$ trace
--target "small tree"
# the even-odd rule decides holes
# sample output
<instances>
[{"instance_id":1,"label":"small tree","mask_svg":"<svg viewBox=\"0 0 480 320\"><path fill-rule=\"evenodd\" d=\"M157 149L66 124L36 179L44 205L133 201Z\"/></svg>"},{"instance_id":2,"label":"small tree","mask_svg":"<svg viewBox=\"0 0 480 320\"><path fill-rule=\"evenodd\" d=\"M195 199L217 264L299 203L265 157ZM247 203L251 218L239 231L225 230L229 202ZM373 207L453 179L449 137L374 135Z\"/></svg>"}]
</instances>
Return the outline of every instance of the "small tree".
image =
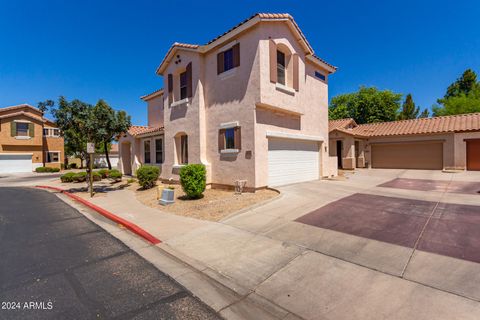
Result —
<instances>
[{"instance_id":1,"label":"small tree","mask_svg":"<svg viewBox=\"0 0 480 320\"><path fill-rule=\"evenodd\" d=\"M420 114L418 118L426 118L430 117L430 113L428 109L424 109L422 113Z\"/></svg>"},{"instance_id":2,"label":"small tree","mask_svg":"<svg viewBox=\"0 0 480 320\"><path fill-rule=\"evenodd\" d=\"M93 111L98 124L96 135L96 139L101 145L105 154L109 170L112 169L111 163L109 157L109 152L111 145L111 143L115 136L127 131L131 125L131 117L127 115L124 111L114 111L104 100L100 99L95 106Z\"/></svg>"},{"instance_id":3,"label":"small tree","mask_svg":"<svg viewBox=\"0 0 480 320\"><path fill-rule=\"evenodd\" d=\"M201 197L206 187L206 169L204 165L200 164L189 164L183 167L182 167L179 173L180 177L180 181L183 190L186 194L188 198L193 199L197 199Z\"/></svg>"},{"instance_id":4,"label":"small tree","mask_svg":"<svg viewBox=\"0 0 480 320\"><path fill-rule=\"evenodd\" d=\"M160 174L160 171L158 167L154 166L147 165L143 165L137 170L136 174L138 179L139 184L141 185L143 189L148 189L153 187L156 183Z\"/></svg>"},{"instance_id":5,"label":"small tree","mask_svg":"<svg viewBox=\"0 0 480 320\"><path fill-rule=\"evenodd\" d=\"M40 102L39 101L37 105L39 110L43 113L44 113L49 109L47 108L52 108L54 105L54 101L52 100L46 100L42 102Z\"/></svg>"},{"instance_id":6,"label":"small tree","mask_svg":"<svg viewBox=\"0 0 480 320\"><path fill-rule=\"evenodd\" d=\"M397 117L398 120L401 120L416 119L418 116L420 108L416 107L411 94L408 94L402 106L402 110L399 113Z\"/></svg>"}]
</instances>

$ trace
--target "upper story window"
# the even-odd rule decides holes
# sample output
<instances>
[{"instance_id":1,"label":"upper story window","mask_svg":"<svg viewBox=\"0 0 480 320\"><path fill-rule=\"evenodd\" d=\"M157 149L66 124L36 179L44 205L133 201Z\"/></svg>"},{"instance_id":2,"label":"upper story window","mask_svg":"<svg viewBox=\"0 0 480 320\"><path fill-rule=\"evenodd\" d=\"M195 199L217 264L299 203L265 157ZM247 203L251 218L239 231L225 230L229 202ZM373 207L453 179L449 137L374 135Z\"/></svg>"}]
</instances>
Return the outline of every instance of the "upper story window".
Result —
<instances>
[{"instance_id":1,"label":"upper story window","mask_svg":"<svg viewBox=\"0 0 480 320\"><path fill-rule=\"evenodd\" d=\"M28 136L29 134L29 123L20 122L16 122L16 136Z\"/></svg>"},{"instance_id":2,"label":"upper story window","mask_svg":"<svg viewBox=\"0 0 480 320\"><path fill-rule=\"evenodd\" d=\"M58 163L60 160L60 152L52 152L48 151L50 152L46 152L46 163Z\"/></svg>"},{"instance_id":3,"label":"upper story window","mask_svg":"<svg viewBox=\"0 0 480 320\"><path fill-rule=\"evenodd\" d=\"M234 138L235 134L235 129L233 128L229 128L225 130L225 148L228 149L235 149L235 142Z\"/></svg>"},{"instance_id":4,"label":"upper story window","mask_svg":"<svg viewBox=\"0 0 480 320\"><path fill-rule=\"evenodd\" d=\"M187 98L187 74L188 73L184 72L180 74L180 100Z\"/></svg>"},{"instance_id":5,"label":"upper story window","mask_svg":"<svg viewBox=\"0 0 480 320\"><path fill-rule=\"evenodd\" d=\"M286 85L286 73L285 54L282 52L277 50L277 82L281 84Z\"/></svg>"},{"instance_id":6,"label":"upper story window","mask_svg":"<svg viewBox=\"0 0 480 320\"><path fill-rule=\"evenodd\" d=\"M43 131L43 135L46 137L59 137L60 135L60 130L56 128L44 128Z\"/></svg>"},{"instance_id":7,"label":"upper story window","mask_svg":"<svg viewBox=\"0 0 480 320\"><path fill-rule=\"evenodd\" d=\"M284 43L276 43L273 39L269 39L269 57L270 77L270 81L276 84L277 90L293 95L299 90L300 77L299 74L299 67L300 59L298 54L292 51L291 47Z\"/></svg>"},{"instance_id":8,"label":"upper story window","mask_svg":"<svg viewBox=\"0 0 480 320\"><path fill-rule=\"evenodd\" d=\"M220 74L240 66L240 45L241 44L237 43L236 44L229 48L217 54L217 74Z\"/></svg>"}]
</instances>

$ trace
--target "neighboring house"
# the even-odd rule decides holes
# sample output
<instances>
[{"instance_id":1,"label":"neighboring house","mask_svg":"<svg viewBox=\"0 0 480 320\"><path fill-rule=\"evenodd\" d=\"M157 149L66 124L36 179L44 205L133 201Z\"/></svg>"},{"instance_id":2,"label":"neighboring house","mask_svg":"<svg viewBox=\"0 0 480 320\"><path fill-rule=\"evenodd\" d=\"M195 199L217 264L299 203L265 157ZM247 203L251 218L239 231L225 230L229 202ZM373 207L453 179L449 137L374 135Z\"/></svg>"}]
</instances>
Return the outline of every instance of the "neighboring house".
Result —
<instances>
[{"instance_id":1,"label":"neighboring house","mask_svg":"<svg viewBox=\"0 0 480 320\"><path fill-rule=\"evenodd\" d=\"M480 113L467 114L387 122L357 125L353 119L333 120L329 122L330 139L330 156L337 156L339 168L352 169L359 167L411 169L458 170L480 170Z\"/></svg>"},{"instance_id":2,"label":"neighboring house","mask_svg":"<svg viewBox=\"0 0 480 320\"><path fill-rule=\"evenodd\" d=\"M109 159L113 170L114 169L118 167L119 158L118 151L118 144L111 144L111 147L109 153ZM103 153L96 153L94 157L94 165L97 167L102 168L106 168L109 166L108 165L105 154Z\"/></svg>"},{"instance_id":3,"label":"neighboring house","mask_svg":"<svg viewBox=\"0 0 480 320\"><path fill-rule=\"evenodd\" d=\"M188 163L201 163L207 167L207 183L215 187L233 186L236 180L247 180L247 190L317 179L336 173L336 163L331 161L328 155L328 77L337 69L316 56L312 48L292 17L287 14L257 14L203 45L174 43L157 69L157 75L163 76L165 88L142 97L148 106L148 127L134 126L119 139L120 167L125 174L132 174L143 162L161 167L161 178L178 180L179 168Z\"/></svg>"},{"instance_id":4,"label":"neighboring house","mask_svg":"<svg viewBox=\"0 0 480 320\"><path fill-rule=\"evenodd\" d=\"M60 132L53 122L43 117L43 113L38 109L27 104L0 108L0 173L31 172L37 167L44 166L60 168L64 160L64 141L60 134Z\"/></svg>"}]
</instances>

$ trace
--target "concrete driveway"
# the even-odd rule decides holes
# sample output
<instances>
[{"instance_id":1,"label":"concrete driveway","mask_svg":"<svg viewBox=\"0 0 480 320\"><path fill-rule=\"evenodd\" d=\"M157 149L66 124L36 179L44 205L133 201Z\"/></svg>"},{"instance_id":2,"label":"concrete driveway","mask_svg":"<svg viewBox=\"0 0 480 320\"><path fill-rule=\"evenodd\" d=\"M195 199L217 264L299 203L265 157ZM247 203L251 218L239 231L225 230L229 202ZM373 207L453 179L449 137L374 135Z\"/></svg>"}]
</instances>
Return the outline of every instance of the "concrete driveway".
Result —
<instances>
[{"instance_id":1,"label":"concrete driveway","mask_svg":"<svg viewBox=\"0 0 480 320\"><path fill-rule=\"evenodd\" d=\"M42 184L47 184L59 178L63 173L38 173L33 172L29 173L18 173L0 174L0 186L6 187L15 186L32 186Z\"/></svg>"},{"instance_id":2,"label":"concrete driveway","mask_svg":"<svg viewBox=\"0 0 480 320\"><path fill-rule=\"evenodd\" d=\"M293 266L302 263L299 258L289 266L274 276L292 276L293 271L304 273L313 272L320 282L310 278L308 282L301 284L307 292L319 291L318 286L328 286L325 303L330 306L340 304L331 296L352 290L362 295L376 294L384 289L395 290L401 297L403 284L420 284L423 288L456 295L476 304L480 299L480 200L480 172L445 173L438 171L400 170L359 170L347 174L346 180L325 180L291 185L280 188L283 195L281 199L242 214L226 219L223 223L274 239L299 246L320 254L317 258L303 259L303 263L316 263L319 268L328 267L329 277L335 278L334 282L324 280L326 270L314 271L315 266ZM356 271L359 275L365 272L365 279L359 280L346 271L353 265L364 268ZM372 291L373 279L381 274L388 279ZM266 295L273 294L274 287L269 287L268 281L258 289ZM290 292L297 299L311 300L298 289ZM348 304L365 303L366 297L352 297ZM275 302L284 305L290 302L279 296ZM414 310L413 304L407 306L403 300L402 306ZM274 290L288 290L277 286ZM358 309L364 310L363 306L358 305ZM411 296L416 295L409 289ZM454 318L459 314L451 313Z\"/></svg>"}]
</instances>

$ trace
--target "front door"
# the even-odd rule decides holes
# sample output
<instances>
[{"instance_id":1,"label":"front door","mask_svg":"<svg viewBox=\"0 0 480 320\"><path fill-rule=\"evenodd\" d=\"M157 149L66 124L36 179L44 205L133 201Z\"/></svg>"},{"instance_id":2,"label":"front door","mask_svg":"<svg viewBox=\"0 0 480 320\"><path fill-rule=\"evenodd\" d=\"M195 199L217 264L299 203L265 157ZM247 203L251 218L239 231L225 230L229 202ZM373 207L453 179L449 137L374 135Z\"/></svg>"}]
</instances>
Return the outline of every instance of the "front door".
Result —
<instances>
[{"instance_id":1,"label":"front door","mask_svg":"<svg viewBox=\"0 0 480 320\"><path fill-rule=\"evenodd\" d=\"M336 149L337 159L338 167L340 170L343 166L342 165L342 156L343 142L341 140L337 140L336 143Z\"/></svg>"},{"instance_id":2,"label":"front door","mask_svg":"<svg viewBox=\"0 0 480 320\"><path fill-rule=\"evenodd\" d=\"M467 140L466 143L467 151L466 149L467 159L467 170L480 170L480 139L475 139L473 140Z\"/></svg>"}]
</instances>

